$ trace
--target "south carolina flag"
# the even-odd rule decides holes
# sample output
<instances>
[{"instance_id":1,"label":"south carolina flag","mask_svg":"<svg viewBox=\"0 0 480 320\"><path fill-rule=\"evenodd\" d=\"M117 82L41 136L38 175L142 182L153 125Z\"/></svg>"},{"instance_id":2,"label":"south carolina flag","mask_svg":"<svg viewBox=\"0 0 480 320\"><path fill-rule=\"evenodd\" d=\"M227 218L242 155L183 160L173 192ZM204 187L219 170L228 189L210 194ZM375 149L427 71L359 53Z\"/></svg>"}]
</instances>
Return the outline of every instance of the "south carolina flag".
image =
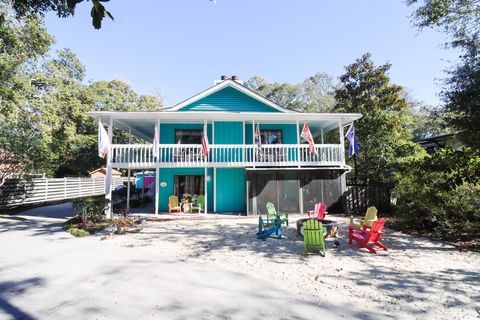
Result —
<instances>
[{"instance_id":1,"label":"south carolina flag","mask_svg":"<svg viewBox=\"0 0 480 320\"><path fill-rule=\"evenodd\" d=\"M208 155L209 151L209 143L207 133L207 127L205 124L204 127L202 139L202 154L205 158Z\"/></svg>"},{"instance_id":2,"label":"south carolina flag","mask_svg":"<svg viewBox=\"0 0 480 320\"><path fill-rule=\"evenodd\" d=\"M312 154L316 152L315 148L314 141L313 137L309 129L309 127L307 123L305 122L302 130L301 137L306 140L309 144L310 146L309 150Z\"/></svg>"},{"instance_id":3,"label":"south carolina flag","mask_svg":"<svg viewBox=\"0 0 480 320\"><path fill-rule=\"evenodd\" d=\"M359 149L357 137L356 137L354 128L353 123L347 131L347 132L345 136L349 141L349 157L351 157L355 154L358 153Z\"/></svg>"},{"instance_id":4,"label":"south carolina flag","mask_svg":"<svg viewBox=\"0 0 480 320\"><path fill-rule=\"evenodd\" d=\"M98 156L103 159L108 154L111 144L109 137L107 133L100 120L99 118L98 126L99 124L98 131Z\"/></svg>"}]
</instances>

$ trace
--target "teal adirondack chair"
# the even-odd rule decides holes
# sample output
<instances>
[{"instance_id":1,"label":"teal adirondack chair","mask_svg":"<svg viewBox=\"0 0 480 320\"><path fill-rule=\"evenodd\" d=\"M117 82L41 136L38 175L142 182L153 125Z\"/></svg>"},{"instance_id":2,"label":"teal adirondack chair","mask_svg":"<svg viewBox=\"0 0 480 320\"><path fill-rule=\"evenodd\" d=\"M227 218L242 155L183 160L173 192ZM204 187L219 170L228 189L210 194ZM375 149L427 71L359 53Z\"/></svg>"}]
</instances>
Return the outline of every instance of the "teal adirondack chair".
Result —
<instances>
[{"instance_id":1,"label":"teal adirondack chair","mask_svg":"<svg viewBox=\"0 0 480 320\"><path fill-rule=\"evenodd\" d=\"M288 222L288 213L283 213L277 212L275 207L273 203L269 202L266 204L267 212L267 223L269 223L278 219L283 223L284 221L287 227L288 227L289 223ZM280 217L284 214L284 218Z\"/></svg>"},{"instance_id":2,"label":"teal adirondack chair","mask_svg":"<svg viewBox=\"0 0 480 320\"><path fill-rule=\"evenodd\" d=\"M268 225L264 222L261 216L259 216L259 225L257 234L257 238L259 239L266 240L266 238L274 236L278 239L282 239L282 234L281 221L279 220L275 220L272 224Z\"/></svg>"},{"instance_id":3,"label":"teal adirondack chair","mask_svg":"<svg viewBox=\"0 0 480 320\"><path fill-rule=\"evenodd\" d=\"M192 212L196 210L198 210L199 213L204 211L205 209L205 196L203 195L199 195L197 198L196 205L192 207Z\"/></svg>"},{"instance_id":4,"label":"teal adirondack chair","mask_svg":"<svg viewBox=\"0 0 480 320\"><path fill-rule=\"evenodd\" d=\"M315 219L311 219L303 223L304 248L305 255L309 252L314 251L318 252L322 252L325 258L326 250L325 243L324 228L322 223Z\"/></svg>"}]
</instances>

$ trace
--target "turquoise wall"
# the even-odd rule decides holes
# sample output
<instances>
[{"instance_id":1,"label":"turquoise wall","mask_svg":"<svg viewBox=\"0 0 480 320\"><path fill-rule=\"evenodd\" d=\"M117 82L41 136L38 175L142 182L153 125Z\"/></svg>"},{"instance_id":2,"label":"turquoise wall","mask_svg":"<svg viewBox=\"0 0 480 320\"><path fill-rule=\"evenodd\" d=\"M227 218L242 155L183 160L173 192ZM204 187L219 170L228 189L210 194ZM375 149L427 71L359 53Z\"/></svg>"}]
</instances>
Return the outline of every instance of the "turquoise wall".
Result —
<instances>
[{"instance_id":1,"label":"turquoise wall","mask_svg":"<svg viewBox=\"0 0 480 320\"><path fill-rule=\"evenodd\" d=\"M281 112L231 87L227 87L180 109L179 111L193 111L208 112L219 111L242 112Z\"/></svg>"},{"instance_id":2,"label":"turquoise wall","mask_svg":"<svg viewBox=\"0 0 480 320\"><path fill-rule=\"evenodd\" d=\"M174 175L204 175L204 168L160 168L160 182L166 182L168 186L164 187L159 187L160 194L159 195L159 205L160 211L168 211L168 197L174 194ZM207 173L212 179L211 181L207 183L208 199L208 209L211 213L213 211L213 169L209 167Z\"/></svg>"},{"instance_id":3,"label":"turquoise wall","mask_svg":"<svg viewBox=\"0 0 480 320\"><path fill-rule=\"evenodd\" d=\"M243 144L243 132L242 128L243 122L215 122L214 126L215 140L214 139L215 144Z\"/></svg>"},{"instance_id":4,"label":"turquoise wall","mask_svg":"<svg viewBox=\"0 0 480 320\"><path fill-rule=\"evenodd\" d=\"M217 168L216 173L216 189L217 193L216 202L216 210L219 212L225 211L236 212L245 212L245 170L242 168Z\"/></svg>"}]
</instances>

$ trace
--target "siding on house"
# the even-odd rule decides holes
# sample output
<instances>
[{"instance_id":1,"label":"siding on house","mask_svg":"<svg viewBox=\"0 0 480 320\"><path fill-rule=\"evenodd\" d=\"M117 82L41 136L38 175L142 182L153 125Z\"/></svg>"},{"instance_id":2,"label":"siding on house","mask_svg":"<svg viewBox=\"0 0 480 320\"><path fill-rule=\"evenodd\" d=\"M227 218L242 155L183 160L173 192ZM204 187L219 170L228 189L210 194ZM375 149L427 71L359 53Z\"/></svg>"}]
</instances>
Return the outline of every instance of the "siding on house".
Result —
<instances>
[{"instance_id":1,"label":"siding on house","mask_svg":"<svg viewBox=\"0 0 480 320\"><path fill-rule=\"evenodd\" d=\"M216 210L219 212L245 212L245 169L241 168L218 168L216 171L216 189L217 193L216 202Z\"/></svg>"},{"instance_id":2,"label":"siding on house","mask_svg":"<svg viewBox=\"0 0 480 320\"><path fill-rule=\"evenodd\" d=\"M213 112L214 111L243 112L280 112L280 111L265 104L231 87L227 87L210 95L194 102L180 109L179 111Z\"/></svg>"}]
</instances>

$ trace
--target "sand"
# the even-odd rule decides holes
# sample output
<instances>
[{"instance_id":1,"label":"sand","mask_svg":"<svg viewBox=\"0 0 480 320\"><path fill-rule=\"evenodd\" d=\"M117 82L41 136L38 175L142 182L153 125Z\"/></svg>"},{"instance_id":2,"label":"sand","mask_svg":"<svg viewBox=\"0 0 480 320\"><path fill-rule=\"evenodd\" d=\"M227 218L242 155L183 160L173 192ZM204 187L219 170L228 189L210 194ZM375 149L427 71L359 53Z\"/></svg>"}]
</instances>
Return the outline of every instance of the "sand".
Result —
<instances>
[{"instance_id":1,"label":"sand","mask_svg":"<svg viewBox=\"0 0 480 320\"><path fill-rule=\"evenodd\" d=\"M109 240L119 246L138 247L151 247L150 251L163 258L178 259L187 263L208 263L223 269L236 271L277 283L290 292L314 298L320 306L332 306L338 310L355 308L355 317L362 319L475 319L480 318L480 253L473 251L463 251L447 244L396 232L387 228L382 240L391 249L373 254L364 249L348 245L348 220L343 217L329 216L340 224L339 238L327 240L327 257L316 255L303 256L303 242L296 234L296 219L304 217L298 215L290 217L290 227L284 229L284 239L257 240L255 235L258 221L256 217L228 218L219 217L200 220L148 221L140 233L117 236ZM339 240L336 246L333 240Z\"/></svg>"}]
</instances>

